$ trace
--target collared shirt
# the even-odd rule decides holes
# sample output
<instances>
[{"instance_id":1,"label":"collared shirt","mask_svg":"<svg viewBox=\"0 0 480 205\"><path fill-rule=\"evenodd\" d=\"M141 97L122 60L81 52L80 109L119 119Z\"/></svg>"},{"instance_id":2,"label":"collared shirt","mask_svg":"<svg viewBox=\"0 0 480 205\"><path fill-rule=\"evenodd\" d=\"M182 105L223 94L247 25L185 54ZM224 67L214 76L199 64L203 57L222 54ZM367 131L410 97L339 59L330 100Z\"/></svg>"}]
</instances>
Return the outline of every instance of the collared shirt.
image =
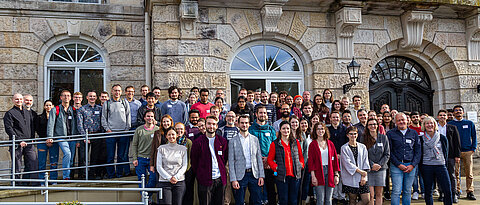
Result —
<instances>
[{"instance_id":1,"label":"collared shirt","mask_svg":"<svg viewBox=\"0 0 480 205\"><path fill-rule=\"evenodd\" d=\"M408 128L404 130L399 130L398 127L390 130L387 134L389 141L391 147L390 148L391 154L390 159L393 164L398 167L401 164L410 163L414 166L418 166L422 154L421 153L420 141L417 133L415 130Z\"/></svg>"},{"instance_id":2,"label":"collared shirt","mask_svg":"<svg viewBox=\"0 0 480 205\"><path fill-rule=\"evenodd\" d=\"M446 123L443 127L439 122L438 125L438 129L439 133L445 136L447 136L446 132L447 128L447 124Z\"/></svg>"},{"instance_id":3,"label":"collared shirt","mask_svg":"<svg viewBox=\"0 0 480 205\"><path fill-rule=\"evenodd\" d=\"M211 153L212 163L212 179L217 179L221 177L221 175L220 170L218 166L218 162L216 157L214 145L215 139L215 137L211 138L208 138L209 142L209 148Z\"/></svg>"},{"instance_id":4,"label":"collared shirt","mask_svg":"<svg viewBox=\"0 0 480 205\"><path fill-rule=\"evenodd\" d=\"M142 106L142 103L140 101L133 98L132 102L127 100L127 102L129 102L131 114L131 122L132 128L135 128L140 125L136 124L137 120L138 109Z\"/></svg>"},{"instance_id":5,"label":"collared shirt","mask_svg":"<svg viewBox=\"0 0 480 205\"><path fill-rule=\"evenodd\" d=\"M252 168L251 158L250 147L250 134L246 134L248 135L245 137L244 136L240 134L240 140L242 145L243 151L246 161L246 169L248 169Z\"/></svg>"},{"instance_id":6,"label":"collared shirt","mask_svg":"<svg viewBox=\"0 0 480 205\"><path fill-rule=\"evenodd\" d=\"M96 104L94 105L86 104L77 110L77 124L78 130L80 134L84 135L87 128L89 132L99 132L101 129L101 120L102 108L101 106Z\"/></svg>"}]
</instances>

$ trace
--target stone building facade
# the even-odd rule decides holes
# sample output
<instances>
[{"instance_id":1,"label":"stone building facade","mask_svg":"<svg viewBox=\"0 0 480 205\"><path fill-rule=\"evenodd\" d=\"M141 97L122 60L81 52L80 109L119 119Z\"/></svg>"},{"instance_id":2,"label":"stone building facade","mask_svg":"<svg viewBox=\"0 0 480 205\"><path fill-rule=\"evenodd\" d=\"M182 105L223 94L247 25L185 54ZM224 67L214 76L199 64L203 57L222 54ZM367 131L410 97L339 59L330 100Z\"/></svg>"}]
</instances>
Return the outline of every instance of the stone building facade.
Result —
<instances>
[{"instance_id":1,"label":"stone building facade","mask_svg":"<svg viewBox=\"0 0 480 205\"><path fill-rule=\"evenodd\" d=\"M44 100L55 97L54 89L66 84L76 91L82 91L94 83L96 90L108 90L112 84L134 85L138 92L142 84L160 87L165 94L169 85L177 85L185 91L194 86L208 88L213 92L217 89L226 89L228 98L227 102L232 102L238 87L251 84L272 91L278 88L290 88L296 91L310 91L318 93L327 88L332 90L335 97L359 95L373 102L390 102L405 108L419 106L432 114L441 109L460 104L468 111L479 112L480 58L480 13L478 1L421 0L408 0L388 1L383 0L353 1L339 0L208 0L192 1L170 0L71 0L7 0L0 2L0 111L1 115L11 107L11 96L15 93L28 93L34 96L35 109L39 111ZM342 86L350 82L347 66L353 58L361 65L358 81L346 95L342 91ZM8 155L0 154L0 161L9 161ZM410 96L416 90L422 90L424 95ZM244 59L250 51L255 62ZM7 139L1 122L1 138ZM278 59L286 59L283 65Z\"/></svg>"}]
</instances>

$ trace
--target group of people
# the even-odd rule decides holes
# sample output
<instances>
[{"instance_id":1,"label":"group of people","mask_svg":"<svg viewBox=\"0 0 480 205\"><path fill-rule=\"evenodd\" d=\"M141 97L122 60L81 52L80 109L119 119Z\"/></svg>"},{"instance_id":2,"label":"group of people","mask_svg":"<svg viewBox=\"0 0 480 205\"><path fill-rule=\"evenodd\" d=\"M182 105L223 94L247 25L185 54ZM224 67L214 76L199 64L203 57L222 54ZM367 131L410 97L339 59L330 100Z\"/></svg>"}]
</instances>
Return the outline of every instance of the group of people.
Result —
<instances>
[{"instance_id":1,"label":"group of people","mask_svg":"<svg viewBox=\"0 0 480 205\"><path fill-rule=\"evenodd\" d=\"M63 151L62 168L74 166L75 152L78 152L78 165L83 166L87 163L85 156L85 142L91 146L88 163L92 165L111 164L115 162L120 164L93 168L89 173L90 178L112 178L130 175L130 156L137 177L147 176L147 187L162 187L160 204L193 204L197 192L199 205L219 204L244 204L247 187L250 194L249 204L318 204L382 204L384 199L390 200L393 205L408 204L422 193L427 204L433 204L432 194L438 189L441 201L445 204L457 203L461 192L460 181L460 163L466 168L462 172L466 177L467 199L476 200L473 191L473 157L477 144L474 123L463 118L464 110L459 104L451 110L439 110L436 118L416 112L400 112L390 109L389 105L383 105L379 113L363 108L361 96L353 96L351 107L348 98L334 100L333 93L327 89L311 98L310 92L306 91L301 95L291 96L285 90L278 93L240 89L235 104L226 104L224 90L216 90L214 101L210 102L210 93L208 89L191 88L185 102L181 101L181 90L173 85L168 90L169 100L160 103L161 91L157 86L152 91L145 85L141 87L142 98L136 100L134 86L127 86L122 99L122 88L119 84L112 86L111 93L102 92L98 105L96 91L87 92L87 104L82 105L83 95L79 92L73 93L73 105L71 91L63 90L60 96L61 102L57 105L48 100L44 102L44 110L39 116L32 110L33 98L29 95L14 94L13 107L4 116L5 129L10 138L20 140L15 150L16 173L21 172L20 166L24 157L25 171L46 170L47 151L49 156L50 169L57 169L59 148ZM111 133L109 139L75 140L87 133ZM36 134L47 141L37 145L38 155L31 140ZM62 173L62 178L67 180L74 176L66 169ZM136 130L133 137L122 135L120 131ZM50 171L50 177L56 179L57 171ZM84 178L86 174L80 170L77 177ZM33 174L23 178L36 178Z\"/></svg>"}]
</instances>

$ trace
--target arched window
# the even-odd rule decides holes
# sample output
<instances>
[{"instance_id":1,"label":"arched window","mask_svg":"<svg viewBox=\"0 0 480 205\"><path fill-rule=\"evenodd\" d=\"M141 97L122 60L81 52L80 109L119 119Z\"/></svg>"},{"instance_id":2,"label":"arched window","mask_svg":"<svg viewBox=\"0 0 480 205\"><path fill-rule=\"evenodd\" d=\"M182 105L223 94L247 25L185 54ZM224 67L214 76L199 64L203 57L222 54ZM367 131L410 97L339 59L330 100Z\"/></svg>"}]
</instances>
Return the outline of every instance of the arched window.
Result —
<instances>
[{"instance_id":1,"label":"arched window","mask_svg":"<svg viewBox=\"0 0 480 205\"><path fill-rule=\"evenodd\" d=\"M52 99L55 105L59 103L59 95L61 91L65 89L69 90L73 93L79 91L84 95L84 102L86 102L86 95L89 90L96 90L98 94L105 89L105 67L104 58L102 54L96 46L90 43L81 41L68 41L54 46L47 52L45 66L46 64L45 75L46 79L45 84L45 99Z\"/></svg>"},{"instance_id":2,"label":"arched window","mask_svg":"<svg viewBox=\"0 0 480 205\"><path fill-rule=\"evenodd\" d=\"M380 82L385 81L392 80L396 82L401 82L399 81L408 82L406 81L414 82L426 89L430 89L430 81L428 76L424 70L419 64L412 60L404 57L392 56L394 57L389 57L382 60L375 66L371 73L370 78L370 86Z\"/></svg>"},{"instance_id":3,"label":"arched window","mask_svg":"<svg viewBox=\"0 0 480 205\"><path fill-rule=\"evenodd\" d=\"M271 41L257 41L243 45L240 47L232 60L230 67L230 72L232 96L234 102L240 88L245 88L249 90L263 89L272 92L278 92L284 90L290 94L295 95L303 91L303 67L299 56L289 47L277 42Z\"/></svg>"}]
</instances>

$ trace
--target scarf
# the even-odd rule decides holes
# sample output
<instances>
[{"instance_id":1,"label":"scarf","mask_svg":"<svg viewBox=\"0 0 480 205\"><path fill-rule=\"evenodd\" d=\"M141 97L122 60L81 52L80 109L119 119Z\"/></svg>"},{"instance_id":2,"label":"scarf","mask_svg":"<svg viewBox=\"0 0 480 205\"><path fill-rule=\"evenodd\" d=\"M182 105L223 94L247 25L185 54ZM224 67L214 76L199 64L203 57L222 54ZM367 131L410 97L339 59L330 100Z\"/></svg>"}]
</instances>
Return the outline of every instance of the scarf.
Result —
<instances>
[{"instance_id":1,"label":"scarf","mask_svg":"<svg viewBox=\"0 0 480 205\"><path fill-rule=\"evenodd\" d=\"M437 145L440 139L440 135L438 131L436 131L433 136L433 137L428 135L426 131L424 135L423 136L424 142L424 146L427 151L427 152L423 154L427 155L429 158L440 159L440 151L436 145Z\"/></svg>"},{"instance_id":2,"label":"scarf","mask_svg":"<svg viewBox=\"0 0 480 205\"><path fill-rule=\"evenodd\" d=\"M186 136L184 135L180 137L179 136L177 143L180 145L186 146L187 140L186 141Z\"/></svg>"}]
</instances>

